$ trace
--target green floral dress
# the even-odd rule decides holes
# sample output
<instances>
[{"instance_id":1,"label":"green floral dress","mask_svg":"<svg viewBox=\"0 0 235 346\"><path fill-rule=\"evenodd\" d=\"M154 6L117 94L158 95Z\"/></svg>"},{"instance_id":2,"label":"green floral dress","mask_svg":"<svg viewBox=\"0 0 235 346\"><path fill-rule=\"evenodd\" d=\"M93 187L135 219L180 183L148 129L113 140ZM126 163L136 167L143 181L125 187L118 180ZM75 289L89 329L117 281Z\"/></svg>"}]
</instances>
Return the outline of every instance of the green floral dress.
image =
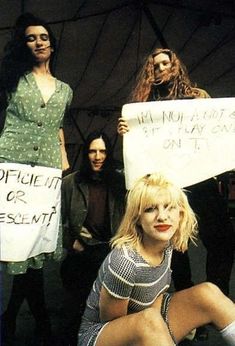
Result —
<instances>
[{"instance_id":1,"label":"green floral dress","mask_svg":"<svg viewBox=\"0 0 235 346\"><path fill-rule=\"evenodd\" d=\"M33 74L30 72L21 77L16 91L9 95L9 103L6 112L6 118L4 128L0 138L0 162L8 162L29 164L57 168L61 169L61 155L59 139L59 129L62 125L64 115L72 100L72 90L69 85L56 79L56 89L46 104L43 99ZM46 257L60 258L62 254L62 238L60 230L58 238L56 251L51 254L41 254L22 262L7 262L7 269L10 274L16 274L25 273L28 267L38 269L42 267Z\"/></svg>"}]
</instances>

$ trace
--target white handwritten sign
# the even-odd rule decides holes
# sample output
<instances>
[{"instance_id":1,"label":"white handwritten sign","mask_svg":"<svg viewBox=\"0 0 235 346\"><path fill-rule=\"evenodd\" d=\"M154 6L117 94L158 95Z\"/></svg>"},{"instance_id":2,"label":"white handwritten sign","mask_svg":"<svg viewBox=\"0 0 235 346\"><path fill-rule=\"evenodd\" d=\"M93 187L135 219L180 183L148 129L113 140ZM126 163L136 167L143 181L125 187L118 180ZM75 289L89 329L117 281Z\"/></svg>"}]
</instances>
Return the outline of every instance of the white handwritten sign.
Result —
<instances>
[{"instance_id":1,"label":"white handwritten sign","mask_svg":"<svg viewBox=\"0 0 235 346\"><path fill-rule=\"evenodd\" d=\"M140 177L146 174L158 171L162 173L181 187L186 187L204 180L224 172L235 168L235 98L216 98L214 99L193 99L169 101L161 101L127 104L123 106L122 115L128 122L130 131L124 135L123 149L126 183L128 189L132 186L133 182Z\"/></svg>"},{"instance_id":2,"label":"white handwritten sign","mask_svg":"<svg viewBox=\"0 0 235 346\"><path fill-rule=\"evenodd\" d=\"M61 170L52 168L11 163L0 163L0 256L0 260L5 261L22 261L41 253L49 253L54 251L56 247L60 219L61 197L60 189L61 185Z\"/></svg>"}]
</instances>

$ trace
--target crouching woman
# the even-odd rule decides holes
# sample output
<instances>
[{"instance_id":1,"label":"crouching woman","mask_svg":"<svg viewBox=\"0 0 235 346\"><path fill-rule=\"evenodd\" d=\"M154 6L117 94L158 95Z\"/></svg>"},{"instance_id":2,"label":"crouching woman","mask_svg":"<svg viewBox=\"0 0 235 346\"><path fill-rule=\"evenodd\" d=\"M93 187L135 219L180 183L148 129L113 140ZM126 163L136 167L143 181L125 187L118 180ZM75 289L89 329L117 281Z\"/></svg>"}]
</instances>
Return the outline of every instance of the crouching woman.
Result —
<instances>
[{"instance_id":1,"label":"crouching woman","mask_svg":"<svg viewBox=\"0 0 235 346\"><path fill-rule=\"evenodd\" d=\"M158 174L150 174L138 180L128 195L127 205L125 214L116 236L112 240L112 251L105 259L99 271L98 276L89 295L79 334L78 346L170 346L175 345L180 341L193 329L209 323L213 324L226 340L229 345L235 345L235 305L214 285L210 283L204 283L182 291L171 294L167 293L171 280L171 255L174 248L182 252L187 249L189 239L194 240L196 233L196 219L185 194L182 190Z\"/></svg>"}]
</instances>

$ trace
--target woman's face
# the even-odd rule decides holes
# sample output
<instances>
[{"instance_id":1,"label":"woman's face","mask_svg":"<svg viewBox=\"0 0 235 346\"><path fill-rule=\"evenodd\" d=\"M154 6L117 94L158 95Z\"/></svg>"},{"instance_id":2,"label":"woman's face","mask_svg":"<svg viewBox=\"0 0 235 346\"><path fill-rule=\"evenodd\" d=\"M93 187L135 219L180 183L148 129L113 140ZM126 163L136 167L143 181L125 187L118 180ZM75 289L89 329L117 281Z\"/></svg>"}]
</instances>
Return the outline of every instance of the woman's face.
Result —
<instances>
[{"instance_id":1,"label":"woman's face","mask_svg":"<svg viewBox=\"0 0 235 346\"><path fill-rule=\"evenodd\" d=\"M96 138L98 139L94 139L90 144L89 149L88 156L92 170L95 172L101 171L102 169L107 155L105 143L102 138Z\"/></svg>"},{"instance_id":2,"label":"woman's face","mask_svg":"<svg viewBox=\"0 0 235 346\"><path fill-rule=\"evenodd\" d=\"M173 236L178 229L181 216L180 209L178 205L171 204L171 199L169 191L163 190L158 193L157 197L156 202L153 206L146 208L142 213L140 217L139 223L143 231L143 239L146 240L148 239L151 243L164 243L169 241Z\"/></svg>"},{"instance_id":3,"label":"woman's face","mask_svg":"<svg viewBox=\"0 0 235 346\"><path fill-rule=\"evenodd\" d=\"M26 44L30 51L33 56L37 62L45 62L50 60L51 53L53 52L53 48L51 46L49 35L47 30L42 26L30 26L26 28L25 32Z\"/></svg>"},{"instance_id":4,"label":"woman's face","mask_svg":"<svg viewBox=\"0 0 235 346\"><path fill-rule=\"evenodd\" d=\"M170 71L172 66L169 55L164 53L161 53L157 55L156 54L153 58L154 70L154 75L155 79L162 79L166 80L168 79L170 75Z\"/></svg>"}]
</instances>

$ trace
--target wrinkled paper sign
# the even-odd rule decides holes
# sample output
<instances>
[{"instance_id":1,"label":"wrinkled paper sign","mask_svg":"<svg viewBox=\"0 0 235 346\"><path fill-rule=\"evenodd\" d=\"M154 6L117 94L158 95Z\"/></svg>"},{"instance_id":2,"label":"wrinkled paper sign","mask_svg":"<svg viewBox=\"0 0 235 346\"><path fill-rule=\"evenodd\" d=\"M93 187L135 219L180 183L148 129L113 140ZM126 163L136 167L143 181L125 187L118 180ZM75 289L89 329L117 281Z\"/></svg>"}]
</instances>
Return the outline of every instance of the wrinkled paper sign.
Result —
<instances>
[{"instance_id":1,"label":"wrinkled paper sign","mask_svg":"<svg viewBox=\"0 0 235 346\"><path fill-rule=\"evenodd\" d=\"M122 115L128 122L130 130L124 135L123 144L123 149L126 183L128 190L137 179L146 174L156 172L160 172L181 187L186 187L235 168L235 98L194 99L161 101L125 104L122 110Z\"/></svg>"},{"instance_id":2,"label":"wrinkled paper sign","mask_svg":"<svg viewBox=\"0 0 235 346\"><path fill-rule=\"evenodd\" d=\"M61 170L52 168L43 167L11 163L0 163L0 260L5 261L22 261L42 253L48 253L53 252L56 248L60 218L61 200Z\"/></svg>"}]
</instances>

